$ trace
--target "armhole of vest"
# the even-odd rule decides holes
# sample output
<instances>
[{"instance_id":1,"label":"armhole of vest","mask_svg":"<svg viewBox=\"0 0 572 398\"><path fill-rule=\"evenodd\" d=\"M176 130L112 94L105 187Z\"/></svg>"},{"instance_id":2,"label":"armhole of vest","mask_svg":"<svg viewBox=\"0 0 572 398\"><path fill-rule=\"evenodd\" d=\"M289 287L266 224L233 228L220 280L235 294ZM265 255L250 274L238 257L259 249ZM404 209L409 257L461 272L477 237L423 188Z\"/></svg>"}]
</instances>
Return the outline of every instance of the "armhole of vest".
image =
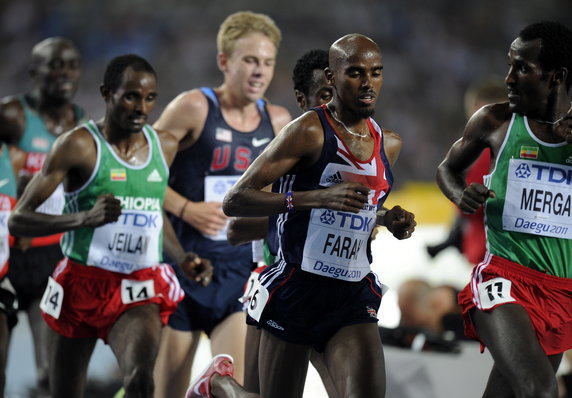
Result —
<instances>
[{"instance_id":1,"label":"armhole of vest","mask_svg":"<svg viewBox=\"0 0 572 398\"><path fill-rule=\"evenodd\" d=\"M386 175L386 180L388 181L389 189L386 195L386 198L391 191L394 181L394 177L392 171L392 167L389 161L385 152L385 137L382 126L374 120L370 118L370 123L373 128L378 134L378 138L380 158L384 166L384 170ZM376 127L380 128L378 133Z\"/></svg>"},{"instance_id":2,"label":"armhole of vest","mask_svg":"<svg viewBox=\"0 0 572 398\"><path fill-rule=\"evenodd\" d=\"M66 196L70 195L75 195L85 190L87 186L92 183L98 173L101 162L103 147L102 143L100 141L101 138L96 126L95 127L96 131L92 130L94 126L93 121L89 121L83 125L87 130L90 134L95 143L96 147L96 163L92 172L90 176L86 182L79 188L74 191L70 192L65 192Z\"/></svg>"},{"instance_id":3,"label":"armhole of vest","mask_svg":"<svg viewBox=\"0 0 572 398\"><path fill-rule=\"evenodd\" d=\"M326 118L324 109L320 107L315 107L310 110L313 111L317 114L321 124L324 141L320 154L319 158L311 165L304 171L312 172L319 163L323 162L326 157L326 152L327 142L329 138L327 133L327 129L329 125ZM335 131L334 134L335 136Z\"/></svg>"},{"instance_id":4,"label":"armhole of vest","mask_svg":"<svg viewBox=\"0 0 572 398\"><path fill-rule=\"evenodd\" d=\"M168 176L169 172L169 168L164 155L158 133L156 131L151 125L145 125L144 128L147 129L148 137L153 140L152 141L153 150L156 150L159 154L160 157L162 161L162 163L167 173ZM153 161L151 157L150 162L152 162Z\"/></svg>"},{"instance_id":5,"label":"armhole of vest","mask_svg":"<svg viewBox=\"0 0 572 398\"><path fill-rule=\"evenodd\" d=\"M211 99L210 100L218 109L219 105L218 99L213 89L209 87L201 87L200 90L207 99ZM210 107L210 103L209 101L209 105Z\"/></svg>"}]
</instances>

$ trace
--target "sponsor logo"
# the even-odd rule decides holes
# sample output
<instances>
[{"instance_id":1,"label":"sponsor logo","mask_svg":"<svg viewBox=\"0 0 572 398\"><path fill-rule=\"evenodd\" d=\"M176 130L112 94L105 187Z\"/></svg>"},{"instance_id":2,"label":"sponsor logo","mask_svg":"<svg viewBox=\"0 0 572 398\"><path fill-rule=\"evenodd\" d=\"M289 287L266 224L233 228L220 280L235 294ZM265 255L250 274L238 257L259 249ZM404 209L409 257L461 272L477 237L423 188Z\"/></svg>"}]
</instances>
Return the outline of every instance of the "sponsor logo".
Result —
<instances>
[{"instance_id":1,"label":"sponsor logo","mask_svg":"<svg viewBox=\"0 0 572 398\"><path fill-rule=\"evenodd\" d=\"M377 311L375 309L370 306L366 306L366 310L370 317L373 318L377 318Z\"/></svg>"},{"instance_id":2,"label":"sponsor logo","mask_svg":"<svg viewBox=\"0 0 572 398\"><path fill-rule=\"evenodd\" d=\"M126 181L127 177L126 176L126 170L124 169L111 169L110 172L110 177L111 181Z\"/></svg>"},{"instance_id":3,"label":"sponsor logo","mask_svg":"<svg viewBox=\"0 0 572 398\"><path fill-rule=\"evenodd\" d=\"M267 137L266 138L260 139L254 138L252 139L252 143L253 147L259 147L270 142L271 138Z\"/></svg>"},{"instance_id":4,"label":"sponsor logo","mask_svg":"<svg viewBox=\"0 0 572 398\"><path fill-rule=\"evenodd\" d=\"M528 146L521 146L520 153L520 158L533 159L537 159L538 157L539 148L538 147Z\"/></svg>"},{"instance_id":5,"label":"sponsor logo","mask_svg":"<svg viewBox=\"0 0 572 398\"><path fill-rule=\"evenodd\" d=\"M9 178L5 178L1 180L0 181L0 187L4 187L3 186L8 184L10 180Z\"/></svg>"},{"instance_id":6,"label":"sponsor logo","mask_svg":"<svg viewBox=\"0 0 572 398\"><path fill-rule=\"evenodd\" d=\"M529 166L526 164L523 163L519 165L515 171L515 176L518 178L522 179L529 178L531 174L531 172Z\"/></svg>"},{"instance_id":7,"label":"sponsor logo","mask_svg":"<svg viewBox=\"0 0 572 398\"><path fill-rule=\"evenodd\" d=\"M161 211L161 204L159 198L137 197L133 197L129 196L125 197L121 196L116 196L116 198L120 200L124 210L129 210L152 211Z\"/></svg>"},{"instance_id":8,"label":"sponsor logo","mask_svg":"<svg viewBox=\"0 0 572 398\"><path fill-rule=\"evenodd\" d=\"M343 181L343 179L340 172L339 171L334 174L326 178L326 182L336 184L342 183Z\"/></svg>"},{"instance_id":9,"label":"sponsor logo","mask_svg":"<svg viewBox=\"0 0 572 398\"><path fill-rule=\"evenodd\" d=\"M519 165L515 171L516 176L520 178L528 178L532 173L532 177L539 181L558 184L572 185L572 168L569 166L563 166L559 167L556 165L532 164L530 170L525 163ZM519 176L520 172L523 176ZM522 171L518 171L521 169L522 167Z\"/></svg>"},{"instance_id":10,"label":"sponsor logo","mask_svg":"<svg viewBox=\"0 0 572 398\"><path fill-rule=\"evenodd\" d=\"M266 323L271 327L276 329L284 331L284 328L278 324L274 321L272 320L268 320Z\"/></svg>"},{"instance_id":11,"label":"sponsor logo","mask_svg":"<svg viewBox=\"0 0 572 398\"><path fill-rule=\"evenodd\" d=\"M333 211L329 210L325 210L320 217L320 221L325 224L330 225L331 225L335 222L336 218Z\"/></svg>"},{"instance_id":12,"label":"sponsor logo","mask_svg":"<svg viewBox=\"0 0 572 398\"><path fill-rule=\"evenodd\" d=\"M157 169L154 169L149 175L147 179L148 182L161 182L162 180L162 179Z\"/></svg>"},{"instance_id":13,"label":"sponsor logo","mask_svg":"<svg viewBox=\"0 0 572 398\"><path fill-rule=\"evenodd\" d=\"M218 127L215 132L215 137L218 141L227 142L232 142L232 133L230 130Z\"/></svg>"},{"instance_id":14,"label":"sponsor logo","mask_svg":"<svg viewBox=\"0 0 572 398\"><path fill-rule=\"evenodd\" d=\"M349 270L345 268L338 267L331 265L325 264L321 261L316 261L314 265L313 264L313 269L324 275L330 275L335 278L341 277L344 279L361 279L362 272L358 270Z\"/></svg>"}]
</instances>

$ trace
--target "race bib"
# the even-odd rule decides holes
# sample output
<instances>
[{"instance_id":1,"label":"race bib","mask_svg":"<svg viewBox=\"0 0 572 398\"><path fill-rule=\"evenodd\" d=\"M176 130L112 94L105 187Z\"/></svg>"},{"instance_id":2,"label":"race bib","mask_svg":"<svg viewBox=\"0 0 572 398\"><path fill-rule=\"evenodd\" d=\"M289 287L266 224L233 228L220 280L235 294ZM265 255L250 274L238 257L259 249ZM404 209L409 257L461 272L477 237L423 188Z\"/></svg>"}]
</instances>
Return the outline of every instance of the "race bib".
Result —
<instances>
[{"instance_id":1,"label":"race bib","mask_svg":"<svg viewBox=\"0 0 572 398\"><path fill-rule=\"evenodd\" d=\"M123 304L128 304L147 300L155 296L154 285L154 281L152 280L139 281L135 280L123 279L121 283L121 295Z\"/></svg>"},{"instance_id":2,"label":"race bib","mask_svg":"<svg viewBox=\"0 0 572 398\"><path fill-rule=\"evenodd\" d=\"M480 308L486 310L503 303L514 302L515 300L510 294L512 285L511 281L500 277L495 278L479 284L478 289L480 300Z\"/></svg>"},{"instance_id":3,"label":"race bib","mask_svg":"<svg viewBox=\"0 0 572 398\"><path fill-rule=\"evenodd\" d=\"M253 295L256 282L260 273L253 271L250 275L246 284L243 296L238 299L243 304L249 301Z\"/></svg>"},{"instance_id":4,"label":"race bib","mask_svg":"<svg viewBox=\"0 0 572 398\"><path fill-rule=\"evenodd\" d=\"M50 276L44 293L40 303L40 309L45 313L51 316L56 319L59 318L62 306L64 296L64 292L63 287Z\"/></svg>"},{"instance_id":5,"label":"race bib","mask_svg":"<svg viewBox=\"0 0 572 398\"><path fill-rule=\"evenodd\" d=\"M560 165L536 161L519 159L511 159L509 165L506 195L502 216L503 228L505 230L557 238L572 239L572 192L571 188L572 166Z\"/></svg>"},{"instance_id":6,"label":"race bib","mask_svg":"<svg viewBox=\"0 0 572 398\"><path fill-rule=\"evenodd\" d=\"M129 273L160 263L160 237L163 225L162 213L155 211L139 211L131 210L122 212L117 222L106 224L95 229L93 235L88 255L88 264L114 272Z\"/></svg>"},{"instance_id":7,"label":"race bib","mask_svg":"<svg viewBox=\"0 0 572 398\"><path fill-rule=\"evenodd\" d=\"M41 213L54 215L58 215L62 214L64 208L65 202L65 198L63 184L59 184L55 190L36 210L37 212Z\"/></svg>"},{"instance_id":8,"label":"race bib","mask_svg":"<svg viewBox=\"0 0 572 398\"><path fill-rule=\"evenodd\" d=\"M255 240L251 242L252 254L253 262L259 263L263 263L264 261L264 241L265 240L261 239L259 240Z\"/></svg>"},{"instance_id":9,"label":"race bib","mask_svg":"<svg viewBox=\"0 0 572 398\"><path fill-rule=\"evenodd\" d=\"M259 321L262 313L269 298L269 293L267 289L259 282L258 277L254 282L253 292L250 298L248 306L248 315L257 321Z\"/></svg>"},{"instance_id":10,"label":"race bib","mask_svg":"<svg viewBox=\"0 0 572 398\"><path fill-rule=\"evenodd\" d=\"M313 209L311 212L306 241L304 246L302 270L327 277L351 281L359 281L370 272L370 265L367 255L367 243L375 223L375 205L365 204L363 209L357 214L326 209Z\"/></svg>"},{"instance_id":11,"label":"race bib","mask_svg":"<svg viewBox=\"0 0 572 398\"><path fill-rule=\"evenodd\" d=\"M233 187L240 177L238 174L234 176L205 176L205 202L222 202L227 192ZM226 226L215 235L202 235L205 237L212 240L219 241L227 240L227 226ZM228 226L228 219L227 224Z\"/></svg>"},{"instance_id":12,"label":"race bib","mask_svg":"<svg viewBox=\"0 0 572 398\"><path fill-rule=\"evenodd\" d=\"M7 221L10 214L10 210L2 210L0 207L0 270L8 260L9 256L9 234L7 225Z\"/></svg>"}]
</instances>

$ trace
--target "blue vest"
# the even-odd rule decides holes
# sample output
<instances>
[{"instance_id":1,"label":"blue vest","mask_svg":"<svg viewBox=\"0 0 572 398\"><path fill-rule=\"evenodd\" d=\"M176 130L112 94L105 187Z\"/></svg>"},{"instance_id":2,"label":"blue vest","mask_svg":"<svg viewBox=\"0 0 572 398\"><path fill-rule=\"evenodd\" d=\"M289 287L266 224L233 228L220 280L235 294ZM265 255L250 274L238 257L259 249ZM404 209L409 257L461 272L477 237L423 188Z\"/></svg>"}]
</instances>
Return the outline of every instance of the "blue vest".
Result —
<instances>
[{"instance_id":1,"label":"blue vest","mask_svg":"<svg viewBox=\"0 0 572 398\"><path fill-rule=\"evenodd\" d=\"M200 88L207 99L209 109L203 130L198 140L191 146L179 152L175 158L171 167L169 185L177 192L192 201L200 202L205 200L205 181L213 181L213 177L234 179L243 174L250 165L260 154L275 135L266 106L265 100L258 100L257 105L261 119L257 128L249 132L241 132L228 125L222 114L219 102L213 89L209 88ZM185 250L191 250L206 258L223 256L227 258L251 258L251 245L231 246L226 240L213 240L204 236L193 227L177 217L172 216L171 220L174 228ZM221 186L221 192L228 190L228 186ZM214 178L219 184L223 183Z\"/></svg>"}]
</instances>

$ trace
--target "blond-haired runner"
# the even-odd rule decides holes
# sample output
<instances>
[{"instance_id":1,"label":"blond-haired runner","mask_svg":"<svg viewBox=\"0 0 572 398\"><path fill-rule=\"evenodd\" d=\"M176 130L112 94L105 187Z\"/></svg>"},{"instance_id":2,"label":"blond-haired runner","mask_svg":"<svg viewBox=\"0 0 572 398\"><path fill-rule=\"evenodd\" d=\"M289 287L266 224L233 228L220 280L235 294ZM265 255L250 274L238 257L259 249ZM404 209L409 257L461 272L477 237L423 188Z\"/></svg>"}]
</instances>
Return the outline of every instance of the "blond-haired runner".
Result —
<instances>
[{"instance_id":1,"label":"blond-haired runner","mask_svg":"<svg viewBox=\"0 0 572 398\"><path fill-rule=\"evenodd\" d=\"M183 92L168 105L154 126L172 132L180 142L179 151L171 169L170 187L165 198L165 208L173 215L171 219L178 237L185 249L195 251L212 262L215 270L212 283L206 289L189 280L175 267L181 284L187 295L170 319L168 327L164 331L155 373L158 398L182 397L188 384L192 365L201 331L209 336L213 355L227 352L235 358L237 380L243 381L245 339L245 315L238 299L253 267L251 244L234 247L227 242L225 227L228 219L221 210L224 195L291 117L285 108L268 103L263 97L272 79L281 37L280 30L268 16L250 12L238 12L227 17L220 27L217 39L218 50L217 63L223 77L222 85L214 88L201 88Z\"/></svg>"}]
</instances>

